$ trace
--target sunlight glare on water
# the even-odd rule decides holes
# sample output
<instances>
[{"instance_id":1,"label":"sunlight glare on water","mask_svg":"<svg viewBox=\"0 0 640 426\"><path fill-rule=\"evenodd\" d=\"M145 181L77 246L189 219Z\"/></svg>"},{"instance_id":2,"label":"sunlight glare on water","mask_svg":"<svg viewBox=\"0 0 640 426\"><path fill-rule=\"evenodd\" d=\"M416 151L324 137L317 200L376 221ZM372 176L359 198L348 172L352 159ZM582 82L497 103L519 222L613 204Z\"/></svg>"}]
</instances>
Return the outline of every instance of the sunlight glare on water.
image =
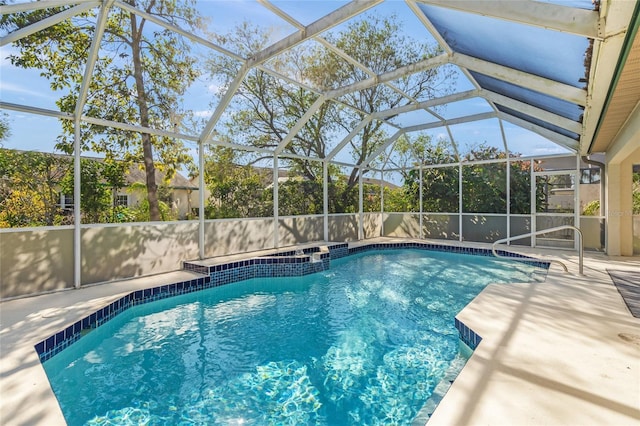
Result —
<instances>
[{"instance_id":1,"label":"sunlight glare on water","mask_svg":"<svg viewBox=\"0 0 640 426\"><path fill-rule=\"evenodd\" d=\"M137 306L117 316L43 364L69 425L165 425L213 425L316 424L321 425L410 424L458 355L459 341L453 317L489 283L531 281L534 267L516 262L477 256L415 250L393 250L364 253L333 261L329 271L295 278L255 279Z\"/></svg>"}]
</instances>

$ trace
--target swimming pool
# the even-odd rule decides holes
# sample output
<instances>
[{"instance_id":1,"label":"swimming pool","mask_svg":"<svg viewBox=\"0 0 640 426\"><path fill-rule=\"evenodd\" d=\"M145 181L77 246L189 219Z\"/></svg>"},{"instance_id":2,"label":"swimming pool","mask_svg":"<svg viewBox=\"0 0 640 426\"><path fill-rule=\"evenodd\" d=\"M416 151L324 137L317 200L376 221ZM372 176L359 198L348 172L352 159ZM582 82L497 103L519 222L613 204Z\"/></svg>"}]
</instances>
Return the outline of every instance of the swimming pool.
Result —
<instances>
[{"instance_id":1,"label":"swimming pool","mask_svg":"<svg viewBox=\"0 0 640 426\"><path fill-rule=\"evenodd\" d=\"M536 268L523 263L498 260L486 257L417 250L395 250L363 253L332 261L330 270L302 277L253 279L136 306L121 313L44 363L49 379L69 424L362 424L410 423L458 354L458 334L452 318L490 282L530 281Z\"/></svg>"}]
</instances>

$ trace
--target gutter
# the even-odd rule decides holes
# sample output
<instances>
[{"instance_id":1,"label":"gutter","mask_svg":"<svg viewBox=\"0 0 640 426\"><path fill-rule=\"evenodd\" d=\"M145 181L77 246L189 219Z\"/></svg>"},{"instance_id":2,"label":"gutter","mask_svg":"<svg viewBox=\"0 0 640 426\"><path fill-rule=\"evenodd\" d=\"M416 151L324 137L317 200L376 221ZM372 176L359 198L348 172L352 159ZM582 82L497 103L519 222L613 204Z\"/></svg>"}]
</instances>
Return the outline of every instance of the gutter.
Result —
<instances>
[{"instance_id":1,"label":"gutter","mask_svg":"<svg viewBox=\"0 0 640 426\"><path fill-rule=\"evenodd\" d=\"M637 33L640 26L640 1L638 1L631 17L629 27L624 41L621 55L619 56L614 75L607 93L605 102L601 113L593 136L591 139L587 153L591 153L593 145L596 140L606 115L614 92L616 88L630 52Z\"/></svg>"}]
</instances>

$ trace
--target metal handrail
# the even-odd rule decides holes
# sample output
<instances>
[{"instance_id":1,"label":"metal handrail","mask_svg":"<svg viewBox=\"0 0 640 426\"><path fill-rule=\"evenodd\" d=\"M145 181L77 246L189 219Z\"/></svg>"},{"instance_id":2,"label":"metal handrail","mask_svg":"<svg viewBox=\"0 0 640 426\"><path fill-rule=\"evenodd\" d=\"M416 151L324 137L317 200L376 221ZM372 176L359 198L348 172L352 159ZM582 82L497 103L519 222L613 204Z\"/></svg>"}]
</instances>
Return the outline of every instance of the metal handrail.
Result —
<instances>
[{"instance_id":1,"label":"metal handrail","mask_svg":"<svg viewBox=\"0 0 640 426\"><path fill-rule=\"evenodd\" d=\"M557 226L559 227L550 228L539 231L506 238L495 241L492 246L492 252L494 256L505 258L508 256L502 256L497 253L496 249L496 245L501 244L520 239L548 233L566 229L571 229L575 231L575 235L578 239L579 263L579 274L583 276L583 236L580 228L570 225ZM539 259L546 261L556 263L563 267L564 271L568 273L568 267L562 262L555 259Z\"/></svg>"}]
</instances>

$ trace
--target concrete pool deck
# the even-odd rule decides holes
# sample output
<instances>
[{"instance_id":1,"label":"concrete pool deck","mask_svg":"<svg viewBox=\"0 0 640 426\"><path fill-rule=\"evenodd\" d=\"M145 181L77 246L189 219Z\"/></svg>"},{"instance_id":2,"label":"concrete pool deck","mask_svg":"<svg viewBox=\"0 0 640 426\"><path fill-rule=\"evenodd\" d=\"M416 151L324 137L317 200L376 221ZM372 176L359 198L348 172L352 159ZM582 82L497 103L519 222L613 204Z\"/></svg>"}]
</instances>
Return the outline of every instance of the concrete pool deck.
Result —
<instances>
[{"instance_id":1,"label":"concrete pool deck","mask_svg":"<svg viewBox=\"0 0 640 426\"><path fill-rule=\"evenodd\" d=\"M558 266L552 264L545 283L490 285L459 314L457 318L484 338L432 416L429 425L460 425L475 424L490 425L640 425L640 319L633 318L605 269L640 270L640 258L611 257L590 252L585 255L585 276L577 276L577 256L574 252L520 248L516 252L535 254L541 257L564 258L573 274L563 274ZM34 348L36 343L130 291L193 278L196 274L181 271L3 302L0 305L0 425L65 425L64 420ZM380 238L351 244L356 245L407 240ZM419 242L448 243L441 241L414 240ZM244 258L255 257L259 253L247 253ZM487 245L462 244L475 247Z\"/></svg>"}]
</instances>

